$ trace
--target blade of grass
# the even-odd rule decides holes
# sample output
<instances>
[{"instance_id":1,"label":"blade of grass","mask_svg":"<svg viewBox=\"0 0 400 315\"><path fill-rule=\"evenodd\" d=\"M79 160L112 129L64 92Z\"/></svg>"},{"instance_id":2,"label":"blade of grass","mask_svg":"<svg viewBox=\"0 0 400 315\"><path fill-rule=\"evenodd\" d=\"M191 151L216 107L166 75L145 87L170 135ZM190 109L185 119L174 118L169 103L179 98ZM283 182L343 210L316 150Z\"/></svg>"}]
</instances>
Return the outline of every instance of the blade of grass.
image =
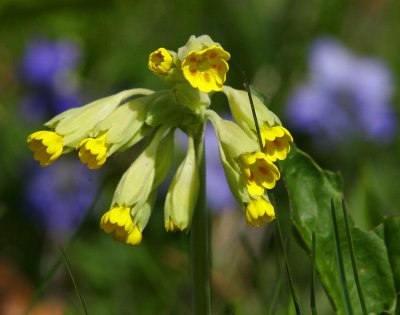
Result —
<instances>
[{"instance_id":1,"label":"blade of grass","mask_svg":"<svg viewBox=\"0 0 400 315\"><path fill-rule=\"evenodd\" d=\"M334 233L334 237L336 254L338 266L339 278L343 296L346 314L351 315L353 314L352 307L351 308L350 298L347 286L346 278L344 268L344 263L340 245L339 233L338 228L335 209L333 199L331 199L331 211L333 223Z\"/></svg>"},{"instance_id":2,"label":"blade of grass","mask_svg":"<svg viewBox=\"0 0 400 315\"><path fill-rule=\"evenodd\" d=\"M274 292L273 294L267 314L272 315L276 314L277 307L278 305L279 297L283 281L282 280L283 268L284 270L285 265L280 263L278 263L279 270L278 271L278 278L276 279L276 283L274 288L273 291Z\"/></svg>"},{"instance_id":3,"label":"blade of grass","mask_svg":"<svg viewBox=\"0 0 400 315\"><path fill-rule=\"evenodd\" d=\"M247 92L251 108L253 117L255 124L256 129L259 143L261 151L263 151L263 144L259 126L255 108L248 82L244 71L242 71L242 75L244 80L244 84L243 84Z\"/></svg>"},{"instance_id":4,"label":"blade of grass","mask_svg":"<svg viewBox=\"0 0 400 315\"><path fill-rule=\"evenodd\" d=\"M301 314L299 305L296 293L294 288L293 281L288 261L287 253L285 243L284 241L280 223L279 215L277 213L276 218L276 222L278 230L279 237L283 254L285 263L286 270L288 277L291 292L296 312L297 315ZM274 207L276 210L275 206L274 204Z\"/></svg>"},{"instance_id":5,"label":"blade of grass","mask_svg":"<svg viewBox=\"0 0 400 315\"><path fill-rule=\"evenodd\" d=\"M88 315L88 313L84 303L83 299L77 286L76 282L74 278L68 262L67 257L60 243L59 246L62 254L69 274L72 282L74 286L76 292L78 296L82 306L86 315Z\"/></svg>"},{"instance_id":6,"label":"blade of grass","mask_svg":"<svg viewBox=\"0 0 400 315\"><path fill-rule=\"evenodd\" d=\"M363 314L363 315L367 315L368 313L365 302L359 278L355 255L354 247L351 232L349 227L347 211L347 206L346 206L344 198L342 196L342 206L345 225L347 239L349 247L352 266L353 272L354 277L360 302Z\"/></svg>"},{"instance_id":7,"label":"blade of grass","mask_svg":"<svg viewBox=\"0 0 400 315\"><path fill-rule=\"evenodd\" d=\"M310 299L310 303L312 314L313 315L317 315L316 303L315 294L315 284L316 264L316 244L315 231L313 231L312 234L312 242L311 261L311 269L312 267L311 274L311 288Z\"/></svg>"}]
</instances>

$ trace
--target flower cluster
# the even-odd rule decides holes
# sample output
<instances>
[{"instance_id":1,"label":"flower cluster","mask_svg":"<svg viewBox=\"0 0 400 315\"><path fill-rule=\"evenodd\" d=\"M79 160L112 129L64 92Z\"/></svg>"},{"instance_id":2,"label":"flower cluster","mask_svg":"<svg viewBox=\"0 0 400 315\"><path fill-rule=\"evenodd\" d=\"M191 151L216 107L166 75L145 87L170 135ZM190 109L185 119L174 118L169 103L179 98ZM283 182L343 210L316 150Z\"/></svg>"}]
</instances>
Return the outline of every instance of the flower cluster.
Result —
<instances>
[{"instance_id":1,"label":"flower cluster","mask_svg":"<svg viewBox=\"0 0 400 315\"><path fill-rule=\"evenodd\" d=\"M395 134L396 126L395 116L390 104L393 91L393 79L389 69L382 61L372 58L359 57L348 50L340 43L332 39L324 38L315 41L310 49L309 62L311 75L309 80L296 88L288 103L288 118L292 126L298 130L309 134L317 139L322 138L331 142L340 142L357 137L374 141L378 143L387 142L391 140Z\"/></svg>"},{"instance_id":2,"label":"flower cluster","mask_svg":"<svg viewBox=\"0 0 400 315\"><path fill-rule=\"evenodd\" d=\"M73 108L58 115L45 124L50 130L35 132L28 137L29 148L34 152L34 157L43 166L49 165L65 153L76 150L81 161L91 169L98 169L106 163L109 156L118 151L125 150L144 138L148 139L148 145L123 175L117 187L109 210L102 216L100 226L117 241L133 245L140 244L142 233L149 220L158 187L170 170L173 161L174 133L177 127L187 134L188 142L186 155L174 175L167 193L164 210L165 226L167 231L185 230L189 227L199 191L199 139L202 139L203 129L207 120L211 122L216 132L222 164L231 190L236 199L244 209L247 222L253 226L274 220L275 213L266 193L268 189L272 189L281 175L274 162L286 158L293 140L288 130L283 127L279 119L255 96L254 103L258 118L261 122L262 150L258 143L255 125L246 92L224 85L229 67L227 62L231 55L207 35L198 37L192 36L185 45L176 52L160 48L149 55L148 68L170 85L170 89L155 91L144 89L132 89L98 100L79 108ZM235 122L222 119L218 114L209 108L211 93L220 91L226 95Z\"/></svg>"}]
</instances>

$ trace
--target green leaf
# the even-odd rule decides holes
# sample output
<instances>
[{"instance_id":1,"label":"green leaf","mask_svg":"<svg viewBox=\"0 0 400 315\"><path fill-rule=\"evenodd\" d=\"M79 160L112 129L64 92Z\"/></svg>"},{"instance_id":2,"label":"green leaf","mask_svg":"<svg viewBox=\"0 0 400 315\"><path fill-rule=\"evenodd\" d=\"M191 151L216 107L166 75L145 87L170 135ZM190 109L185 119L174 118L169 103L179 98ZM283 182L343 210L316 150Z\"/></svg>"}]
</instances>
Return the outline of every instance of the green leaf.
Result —
<instances>
[{"instance_id":1,"label":"green leaf","mask_svg":"<svg viewBox=\"0 0 400 315\"><path fill-rule=\"evenodd\" d=\"M315 230L316 240L316 267L321 281L338 314L346 314L339 281L337 261L335 250L334 233L330 206L331 198L336 209L341 209L342 181L340 175L322 170L310 157L294 147L291 153L285 161L281 163L282 174L289 194L291 209L291 220L297 232L305 246L306 250L310 255L312 246L312 231ZM358 272L367 308L370 313L394 312L396 301L396 292L387 248L384 240L373 231L367 232L356 227L350 218L349 223L353 240ZM340 244L343 251L343 258L347 282L347 287L350 294L351 303L355 314L362 314L352 270L342 210L336 212Z\"/></svg>"},{"instance_id":2,"label":"green leaf","mask_svg":"<svg viewBox=\"0 0 400 315\"><path fill-rule=\"evenodd\" d=\"M393 217L389 217L385 218L382 224L375 229L378 235L380 235L382 239L384 239L388 252L389 256L389 260L391 267L394 281L397 292L400 292L400 247L398 243L400 238L400 216ZM400 314L400 297L398 296L397 306L395 314Z\"/></svg>"}]
</instances>

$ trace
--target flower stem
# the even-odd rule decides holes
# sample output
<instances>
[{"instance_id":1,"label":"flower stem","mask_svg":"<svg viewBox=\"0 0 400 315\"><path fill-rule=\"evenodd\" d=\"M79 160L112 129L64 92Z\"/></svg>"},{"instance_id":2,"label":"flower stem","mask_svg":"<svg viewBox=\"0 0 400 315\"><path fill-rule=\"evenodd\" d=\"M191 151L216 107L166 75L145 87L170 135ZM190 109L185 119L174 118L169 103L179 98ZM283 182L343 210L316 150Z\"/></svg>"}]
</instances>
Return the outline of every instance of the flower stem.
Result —
<instances>
[{"instance_id":1,"label":"flower stem","mask_svg":"<svg viewBox=\"0 0 400 315\"><path fill-rule=\"evenodd\" d=\"M195 135L195 144L196 156L199 172L200 181L198 198L192 221L191 232L191 268L193 283L193 307L195 315L206 315L211 314L210 274L210 257L209 234L209 224L208 215L206 207L206 197L205 190L206 186L205 181L205 162L204 139L204 134L205 124L204 122Z\"/></svg>"}]
</instances>

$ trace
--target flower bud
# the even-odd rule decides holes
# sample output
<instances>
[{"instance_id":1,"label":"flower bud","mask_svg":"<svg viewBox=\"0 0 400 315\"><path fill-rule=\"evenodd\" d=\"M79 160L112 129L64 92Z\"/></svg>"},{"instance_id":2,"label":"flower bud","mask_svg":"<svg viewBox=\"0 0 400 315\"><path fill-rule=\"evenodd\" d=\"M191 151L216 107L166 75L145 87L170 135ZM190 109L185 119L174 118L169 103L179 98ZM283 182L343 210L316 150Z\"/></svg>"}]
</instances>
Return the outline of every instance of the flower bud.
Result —
<instances>
[{"instance_id":1,"label":"flower bud","mask_svg":"<svg viewBox=\"0 0 400 315\"><path fill-rule=\"evenodd\" d=\"M179 167L172 181L167 194L165 204L164 219L165 217L165 227L168 231L183 230L190 226L193 212L196 204L199 188L199 176L195 153L194 142L192 135L189 133L188 140L188 150L185 158Z\"/></svg>"}]
</instances>

